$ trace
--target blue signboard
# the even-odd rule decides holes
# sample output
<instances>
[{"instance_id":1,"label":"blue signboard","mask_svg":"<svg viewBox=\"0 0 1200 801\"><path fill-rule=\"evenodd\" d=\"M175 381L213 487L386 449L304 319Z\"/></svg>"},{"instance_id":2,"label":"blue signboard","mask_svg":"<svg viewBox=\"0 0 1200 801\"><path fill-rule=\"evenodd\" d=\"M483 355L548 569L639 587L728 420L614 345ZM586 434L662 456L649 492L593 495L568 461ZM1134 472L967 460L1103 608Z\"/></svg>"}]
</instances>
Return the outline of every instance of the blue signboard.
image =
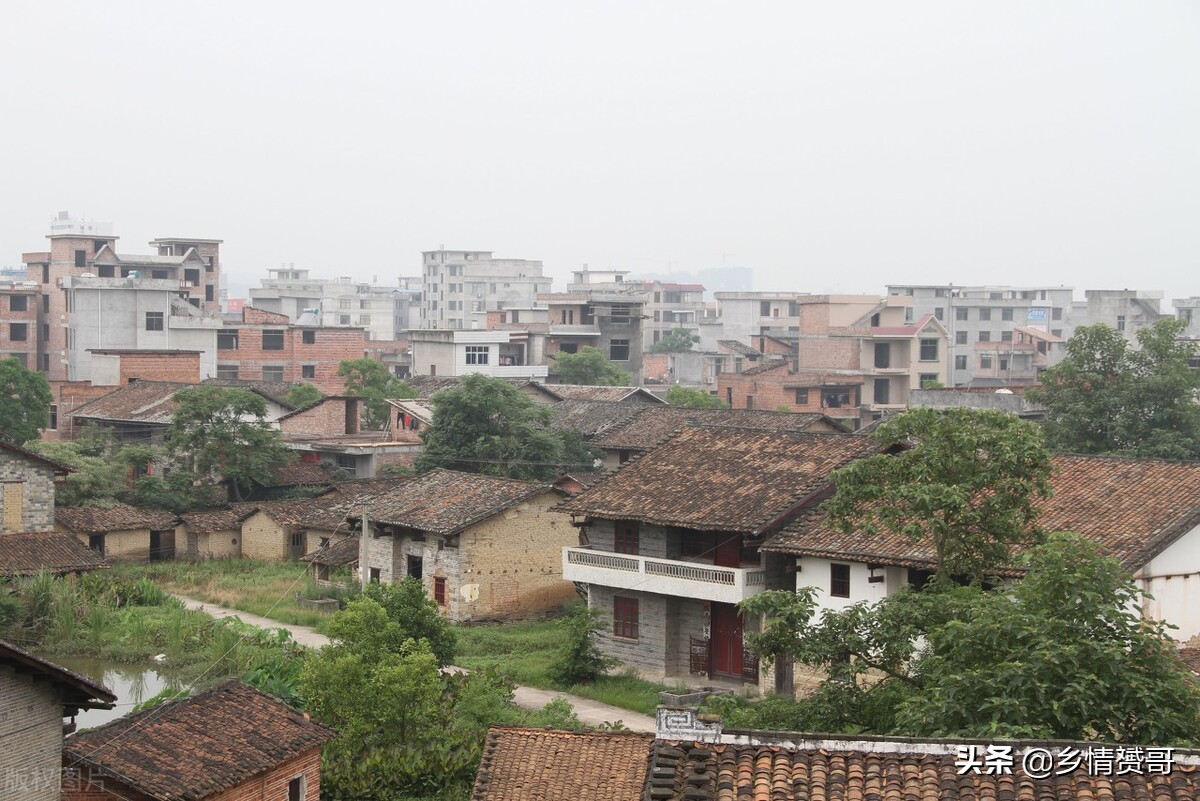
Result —
<instances>
[{"instance_id":1,"label":"blue signboard","mask_svg":"<svg viewBox=\"0 0 1200 801\"><path fill-rule=\"evenodd\" d=\"M1037 307L1027 309L1027 322L1047 322L1047 308L1043 307Z\"/></svg>"}]
</instances>

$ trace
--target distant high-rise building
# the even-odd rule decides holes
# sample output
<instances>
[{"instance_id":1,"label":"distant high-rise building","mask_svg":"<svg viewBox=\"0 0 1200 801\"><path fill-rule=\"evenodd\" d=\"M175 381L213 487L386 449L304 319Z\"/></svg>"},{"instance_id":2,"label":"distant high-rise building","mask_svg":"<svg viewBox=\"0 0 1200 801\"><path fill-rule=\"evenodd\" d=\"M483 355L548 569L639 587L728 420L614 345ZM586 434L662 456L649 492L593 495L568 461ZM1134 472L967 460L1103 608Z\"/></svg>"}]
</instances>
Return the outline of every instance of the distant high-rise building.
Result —
<instances>
[{"instance_id":1,"label":"distant high-rise building","mask_svg":"<svg viewBox=\"0 0 1200 801\"><path fill-rule=\"evenodd\" d=\"M490 251L455 251L440 249L422 253L422 292L420 328L441 329L486 328L487 312L512 308L533 308L538 293L550 292L551 278L543 275L542 261L518 259L495 259Z\"/></svg>"}]
</instances>

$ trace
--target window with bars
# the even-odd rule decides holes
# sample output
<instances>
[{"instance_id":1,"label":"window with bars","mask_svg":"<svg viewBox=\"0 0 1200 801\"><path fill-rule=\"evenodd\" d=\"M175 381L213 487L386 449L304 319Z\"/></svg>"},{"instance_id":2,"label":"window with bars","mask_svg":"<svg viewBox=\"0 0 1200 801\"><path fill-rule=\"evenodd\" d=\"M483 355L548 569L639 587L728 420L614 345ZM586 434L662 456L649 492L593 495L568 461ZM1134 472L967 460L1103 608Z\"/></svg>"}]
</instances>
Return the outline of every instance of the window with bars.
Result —
<instances>
[{"instance_id":1,"label":"window with bars","mask_svg":"<svg viewBox=\"0 0 1200 801\"><path fill-rule=\"evenodd\" d=\"M640 551L640 533L638 521L617 521L614 526L614 552L637 555Z\"/></svg>"},{"instance_id":2,"label":"window with bars","mask_svg":"<svg viewBox=\"0 0 1200 801\"><path fill-rule=\"evenodd\" d=\"M638 599L619 596L613 596L613 636L628 639L639 639L639 604Z\"/></svg>"},{"instance_id":3,"label":"window with bars","mask_svg":"<svg viewBox=\"0 0 1200 801\"><path fill-rule=\"evenodd\" d=\"M447 586L445 577L435 577L433 586L435 602L440 606L445 606L447 603Z\"/></svg>"},{"instance_id":4,"label":"window with bars","mask_svg":"<svg viewBox=\"0 0 1200 801\"><path fill-rule=\"evenodd\" d=\"M284 350L284 332L281 330L264 330L262 333L262 350Z\"/></svg>"}]
</instances>

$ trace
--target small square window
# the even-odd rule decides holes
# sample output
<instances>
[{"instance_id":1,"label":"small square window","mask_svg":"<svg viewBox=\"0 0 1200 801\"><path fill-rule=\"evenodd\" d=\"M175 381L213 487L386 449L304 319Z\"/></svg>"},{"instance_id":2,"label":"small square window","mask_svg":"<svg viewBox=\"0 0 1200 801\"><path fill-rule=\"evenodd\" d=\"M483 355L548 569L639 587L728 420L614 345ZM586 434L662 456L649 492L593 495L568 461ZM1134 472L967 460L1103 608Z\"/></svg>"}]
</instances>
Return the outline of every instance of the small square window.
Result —
<instances>
[{"instance_id":1,"label":"small square window","mask_svg":"<svg viewBox=\"0 0 1200 801\"><path fill-rule=\"evenodd\" d=\"M613 339L610 341L609 354L610 361L628 361L630 352L628 339Z\"/></svg>"},{"instance_id":2,"label":"small square window","mask_svg":"<svg viewBox=\"0 0 1200 801\"><path fill-rule=\"evenodd\" d=\"M978 334L978 342L987 342L991 341L991 331L979 331Z\"/></svg>"},{"instance_id":3,"label":"small square window","mask_svg":"<svg viewBox=\"0 0 1200 801\"><path fill-rule=\"evenodd\" d=\"M302 365L301 370L301 377L307 379L315 379L315 375L316 365Z\"/></svg>"},{"instance_id":4,"label":"small square window","mask_svg":"<svg viewBox=\"0 0 1200 801\"><path fill-rule=\"evenodd\" d=\"M1012 321L1014 318L1014 310L1010 307L1006 307L1001 310L1001 319L1004 321Z\"/></svg>"},{"instance_id":5,"label":"small square window","mask_svg":"<svg viewBox=\"0 0 1200 801\"><path fill-rule=\"evenodd\" d=\"M955 319L959 321L964 321L968 320L968 315L969 309L965 307L960 307L955 309Z\"/></svg>"},{"instance_id":6,"label":"small square window","mask_svg":"<svg viewBox=\"0 0 1200 801\"><path fill-rule=\"evenodd\" d=\"M955 370L967 370L967 355L956 355L955 358Z\"/></svg>"},{"instance_id":7,"label":"small square window","mask_svg":"<svg viewBox=\"0 0 1200 801\"><path fill-rule=\"evenodd\" d=\"M990 321L992 316L992 309L988 307L981 307L979 310L979 320L984 321Z\"/></svg>"},{"instance_id":8,"label":"small square window","mask_svg":"<svg viewBox=\"0 0 1200 801\"><path fill-rule=\"evenodd\" d=\"M164 331L164 312L145 312L145 331Z\"/></svg>"},{"instance_id":9,"label":"small square window","mask_svg":"<svg viewBox=\"0 0 1200 801\"><path fill-rule=\"evenodd\" d=\"M308 345L315 344L316 338L316 330L306 329L302 331L302 343Z\"/></svg>"},{"instance_id":10,"label":"small square window","mask_svg":"<svg viewBox=\"0 0 1200 801\"><path fill-rule=\"evenodd\" d=\"M226 379L237 379L239 376L238 365L224 365L218 364L217 369L217 378Z\"/></svg>"},{"instance_id":11,"label":"small square window","mask_svg":"<svg viewBox=\"0 0 1200 801\"><path fill-rule=\"evenodd\" d=\"M981 355L980 360L980 367L984 369L991 369L993 361L991 355Z\"/></svg>"},{"instance_id":12,"label":"small square window","mask_svg":"<svg viewBox=\"0 0 1200 801\"><path fill-rule=\"evenodd\" d=\"M639 554L640 544L640 534L638 521L621 520L614 523L614 552L635 555Z\"/></svg>"},{"instance_id":13,"label":"small square window","mask_svg":"<svg viewBox=\"0 0 1200 801\"><path fill-rule=\"evenodd\" d=\"M921 339L919 357L920 361L937 361L939 357L938 339Z\"/></svg>"},{"instance_id":14,"label":"small square window","mask_svg":"<svg viewBox=\"0 0 1200 801\"><path fill-rule=\"evenodd\" d=\"M223 330L217 332L217 346L218 350L237 350L239 338L237 330Z\"/></svg>"},{"instance_id":15,"label":"small square window","mask_svg":"<svg viewBox=\"0 0 1200 801\"><path fill-rule=\"evenodd\" d=\"M809 400L808 388L797 388L795 391L795 399L794 401L796 405L803 406L808 404Z\"/></svg>"},{"instance_id":16,"label":"small square window","mask_svg":"<svg viewBox=\"0 0 1200 801\"><path fill-rule=\"evenodd\" d=\"M955 342L960 345L964 344L968 344L968 340L969 332L965 331L957 331L955 334Z\"/></svg>"},{"instance_id":17,"label":"small square window","mask_svg":"<svg viewBox=\"0 0 1200 801\"><path fill-rule=\"evenodd\" d=\"M284 332L281 330L264 330L262 333L262 350L284 350Z\"/></svg>"},{"instance_id":18,"label":"small square window","mask_svg":"<svg viewBox=\"0 0 1200 801\"><path fill-rule=\"evenodd\" d=\"M284 366L264 366L262 369L262 380L269 382L282 382L284 379Z\"/></svg>"},{"instance_id":19,"label":"small square window","mask_svg":"<svg viewBox=\"0 0 1200 801\"><path fill-rule=\"evenodd\" d=\"M28 335L28 323L9 323L9 340L13 342L27 341Z\"/></svg>"},{"instance_id":20,"label":"small square window","mask_svg":"<svg viewBox=\"0 0 1200 801\"><path fill-rule=\"evenodd\" d=\"M11 295L9 298L9 303L10 311L16 312L20 311L21 312L27 311L28 307L28 297L24 295Z\"/></svg>"},{"instance_id":21,"label":"small square window","mask_svg":"<svg viewBox=\"0 0 1200 801\"><path fill-rule=\"evenodd\" d=\"M469 365L485 365L489 364L489 346L483 345L467 345L465 348L465 363Z\"/></svg>"}]
</instances>

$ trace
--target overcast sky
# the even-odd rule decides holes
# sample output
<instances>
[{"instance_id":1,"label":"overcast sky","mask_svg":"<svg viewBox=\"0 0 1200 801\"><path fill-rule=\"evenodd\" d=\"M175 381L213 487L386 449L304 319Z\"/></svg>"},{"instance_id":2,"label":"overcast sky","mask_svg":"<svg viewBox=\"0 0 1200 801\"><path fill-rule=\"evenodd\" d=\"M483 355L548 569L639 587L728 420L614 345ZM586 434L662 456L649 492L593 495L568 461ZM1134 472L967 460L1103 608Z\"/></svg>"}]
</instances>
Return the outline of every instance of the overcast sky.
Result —
<instances>
[{"instance_id":1,"label":"overcast sky","mask_svg":"<svg viewBox=\"0 0 1200 801\"><path fill-rule=\"evenodd\" d=\"M737 265L753 268L755 288L876 293L889 282L1026 283L1163 290L1168 298L1200 294L1200 5L1195 2L1015 2L601 2L91 2L5 0L0 8L0 265L19 265L21 251L44 249L49 219L59 209L114 223L125 252L145 252L152 236L220 237L233 294L285 261L326 276L349 275L385 283L419 272L419 251L439 247L494 250L498 256L542 259L557 282L582 264L649 272Z\"/></svg>"}]
</instances>

